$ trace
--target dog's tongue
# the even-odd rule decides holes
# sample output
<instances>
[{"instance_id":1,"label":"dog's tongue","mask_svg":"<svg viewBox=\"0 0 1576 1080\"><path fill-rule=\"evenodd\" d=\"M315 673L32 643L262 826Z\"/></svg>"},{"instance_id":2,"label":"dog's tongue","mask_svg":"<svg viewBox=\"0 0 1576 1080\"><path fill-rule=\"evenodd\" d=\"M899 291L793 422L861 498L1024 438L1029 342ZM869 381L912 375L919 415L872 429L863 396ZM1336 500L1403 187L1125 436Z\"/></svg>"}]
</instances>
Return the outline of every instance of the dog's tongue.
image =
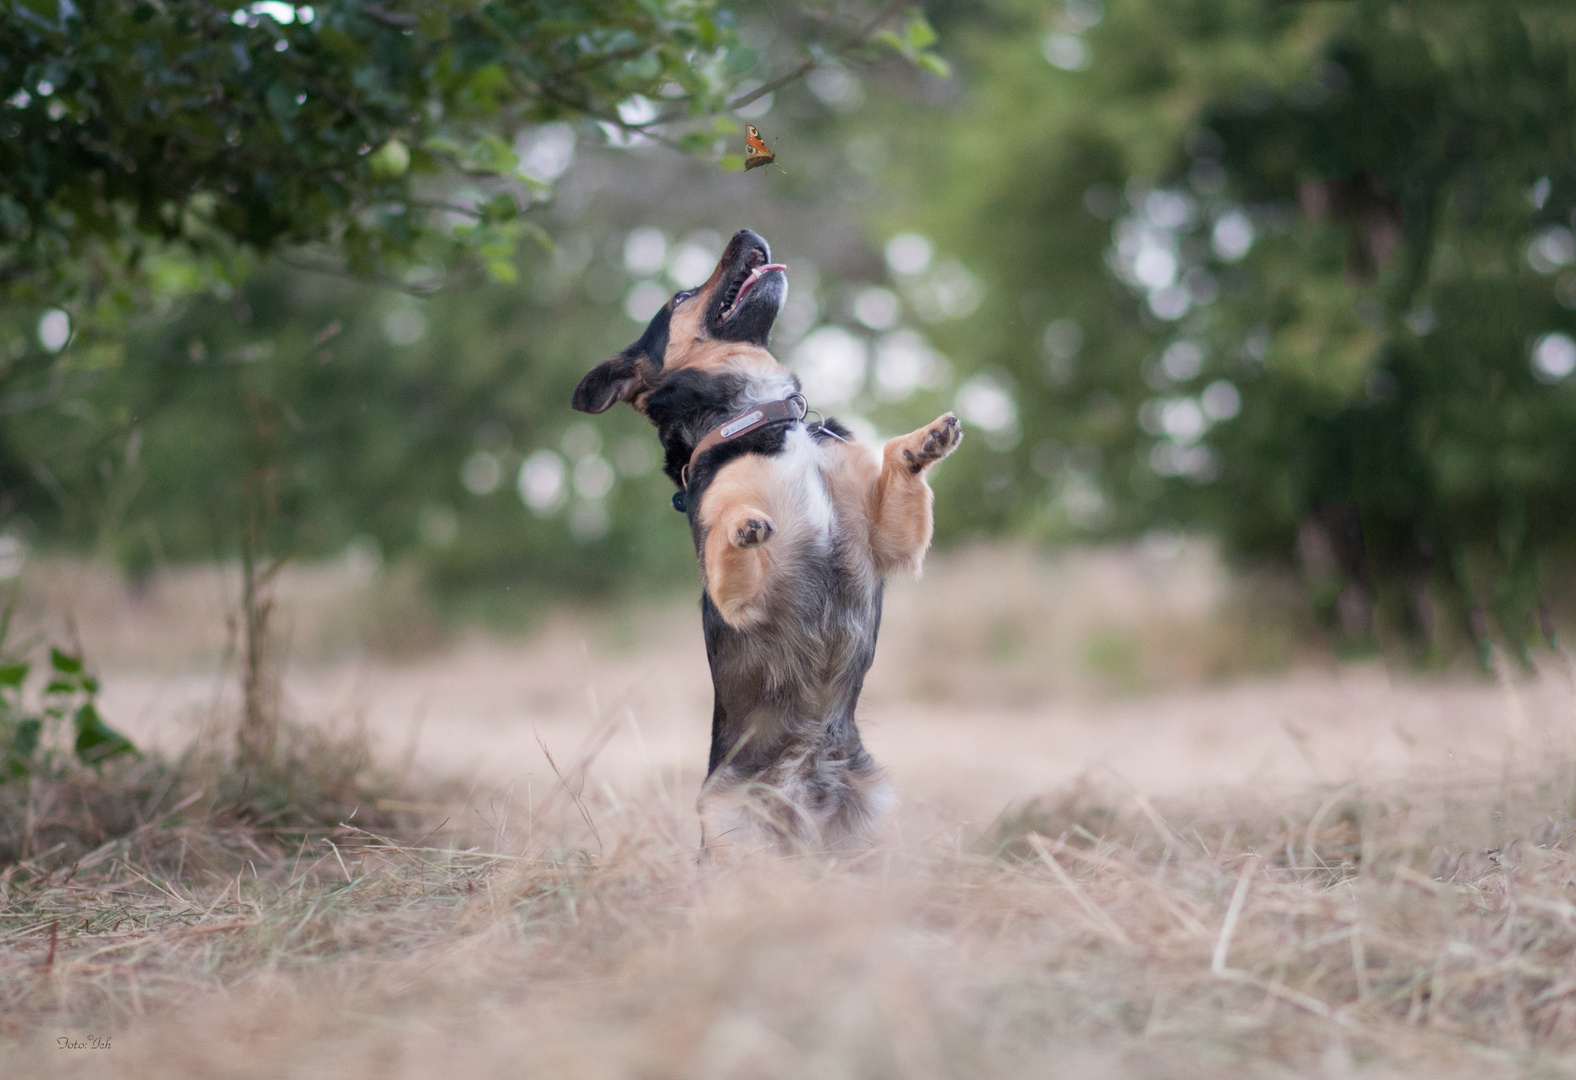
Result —
<instances>
[{"instance_id":1,"label":"dog's tongue","mask_svg":"<svg viewBox=\"0 0 1576 1080\"><path fill-rule=\"evenodd\" d=\"M785 272L787 268L784 264L769 263L754 269L744 282L732 305L732 310L738 310L748 293L763 275L771 271L781 271Z\"/></svg>"}]
</instances>

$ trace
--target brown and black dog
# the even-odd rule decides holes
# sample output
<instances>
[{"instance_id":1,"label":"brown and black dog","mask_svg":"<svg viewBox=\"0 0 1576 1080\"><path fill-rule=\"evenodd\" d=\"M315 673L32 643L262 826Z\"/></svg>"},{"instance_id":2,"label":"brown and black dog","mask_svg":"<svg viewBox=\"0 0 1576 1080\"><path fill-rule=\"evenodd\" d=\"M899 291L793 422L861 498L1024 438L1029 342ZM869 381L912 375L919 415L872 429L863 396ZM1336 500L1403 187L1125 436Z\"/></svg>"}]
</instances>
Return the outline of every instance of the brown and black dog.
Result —
<instances>
[{"instance_id":1,"label":"brown and black dog","mask_svg":"<svg viewBox=\"0 0 1576 1080\"><path fill-rule=\"evenodd\" d=\"M767 242L747 229L734 234L710 278L700 287L678 293L656 314L639 341L587 373L574 394L575 409L599 414L618 401L629 402L656 426L666 455L665 471L679 487L673 501L689 518L700 563L704 631L715 694L709 772L699 800L704 848L845 849L875 840L890 794L883 773L862 748L854 710L876 646L884 578L895 571L918 571L932 535L932 497L925 471L959 445L962 427L951 413L876 450L858 442L836 421L809 422L797 379L767 352L766 342L787 292L785 267L771 263Z\"/></svg>"}]
</instances>

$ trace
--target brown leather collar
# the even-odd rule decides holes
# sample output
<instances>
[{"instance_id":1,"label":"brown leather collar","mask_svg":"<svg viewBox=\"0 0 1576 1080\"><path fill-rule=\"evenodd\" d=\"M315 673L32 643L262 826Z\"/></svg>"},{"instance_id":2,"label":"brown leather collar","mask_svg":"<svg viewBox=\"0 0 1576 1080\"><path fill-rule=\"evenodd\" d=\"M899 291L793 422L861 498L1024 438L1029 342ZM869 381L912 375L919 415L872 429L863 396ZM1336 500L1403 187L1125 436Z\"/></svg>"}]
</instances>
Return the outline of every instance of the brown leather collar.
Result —
<instances>
[{"instance_id":1,"label":"brown leather collar","mask_svg":"<svg viewBox=\"0 0 1576 1080\"><path fill-rule=\"evenodd\" d=\"M736 439L770 424L802 420L809 414L806 400L802 394L795 393L784 399L756 406L731 418L707 434L695 447L689 461L681 471L681 484L687 489L689 472L701 454L719 445Z\"/></svg>"}]
</instances>

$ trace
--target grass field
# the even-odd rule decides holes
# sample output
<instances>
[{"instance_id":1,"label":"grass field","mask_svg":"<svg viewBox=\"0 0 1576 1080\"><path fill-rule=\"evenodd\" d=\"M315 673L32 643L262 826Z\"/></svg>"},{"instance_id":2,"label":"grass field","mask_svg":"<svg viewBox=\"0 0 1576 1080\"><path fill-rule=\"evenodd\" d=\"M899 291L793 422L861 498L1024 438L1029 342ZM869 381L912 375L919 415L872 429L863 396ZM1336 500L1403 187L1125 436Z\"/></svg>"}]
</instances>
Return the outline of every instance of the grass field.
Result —
<instances>
[{"instance_id":1,"label":"grass field","mask_svg":"<svg viewBox=\"0 0 1576 1080\"><path fill-rule=\"evenodd\" d=\"M699 866L692 810L709 714L697 619L688 603L552 616L526 641L463 638L434 653L390 658L349 648L297 666L286 687L293 721L281 769L243 775L226 762L224 722L233 710L202 633L175 625L160 597L78 599L80 636L105 669L105 709L151 752L106 774L0 786L0 1074L7 1076L288 1077L881 1077L1558 1076L1576 1071L1576 699L1564 669L1415 679L1374 664L1337 666L1267 615L1244 619L1237 587L1175 552L1026 569L1011 552L941 559L924 582L895 590L864 716L871 746L900 789L902 842L851 861L804 857ZM147 641L186 642L182 662L151 663ZM1249 646L1257 634L1278 635L1279 671Z\"/></svg>"}]
</instances>

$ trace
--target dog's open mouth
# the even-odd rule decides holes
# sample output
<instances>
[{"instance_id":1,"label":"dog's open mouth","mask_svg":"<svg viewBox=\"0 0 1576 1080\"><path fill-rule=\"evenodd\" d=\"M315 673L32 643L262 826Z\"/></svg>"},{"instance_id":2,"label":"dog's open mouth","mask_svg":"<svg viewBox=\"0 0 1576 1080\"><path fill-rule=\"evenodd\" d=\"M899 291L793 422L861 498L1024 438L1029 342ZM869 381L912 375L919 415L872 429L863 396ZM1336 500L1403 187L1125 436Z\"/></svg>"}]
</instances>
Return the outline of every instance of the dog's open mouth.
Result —
<instances>
[{"instance_id":1,"label":"dog's open mouth","mask_svg":"<svg viewBox=\"0 0 1576 1080\"><path fill-rule=\"evenodd\" d=\"M768 272L785 272L787 268L784 264L772 263L757 265L746 274L735 281L725 296L723 305L718 314L718 322L725 322L742 307L745 300L752 289ZM751 251L747 257L749 261L762 260L766 257L757 251Z\"/></svg>"}]
</instances>

